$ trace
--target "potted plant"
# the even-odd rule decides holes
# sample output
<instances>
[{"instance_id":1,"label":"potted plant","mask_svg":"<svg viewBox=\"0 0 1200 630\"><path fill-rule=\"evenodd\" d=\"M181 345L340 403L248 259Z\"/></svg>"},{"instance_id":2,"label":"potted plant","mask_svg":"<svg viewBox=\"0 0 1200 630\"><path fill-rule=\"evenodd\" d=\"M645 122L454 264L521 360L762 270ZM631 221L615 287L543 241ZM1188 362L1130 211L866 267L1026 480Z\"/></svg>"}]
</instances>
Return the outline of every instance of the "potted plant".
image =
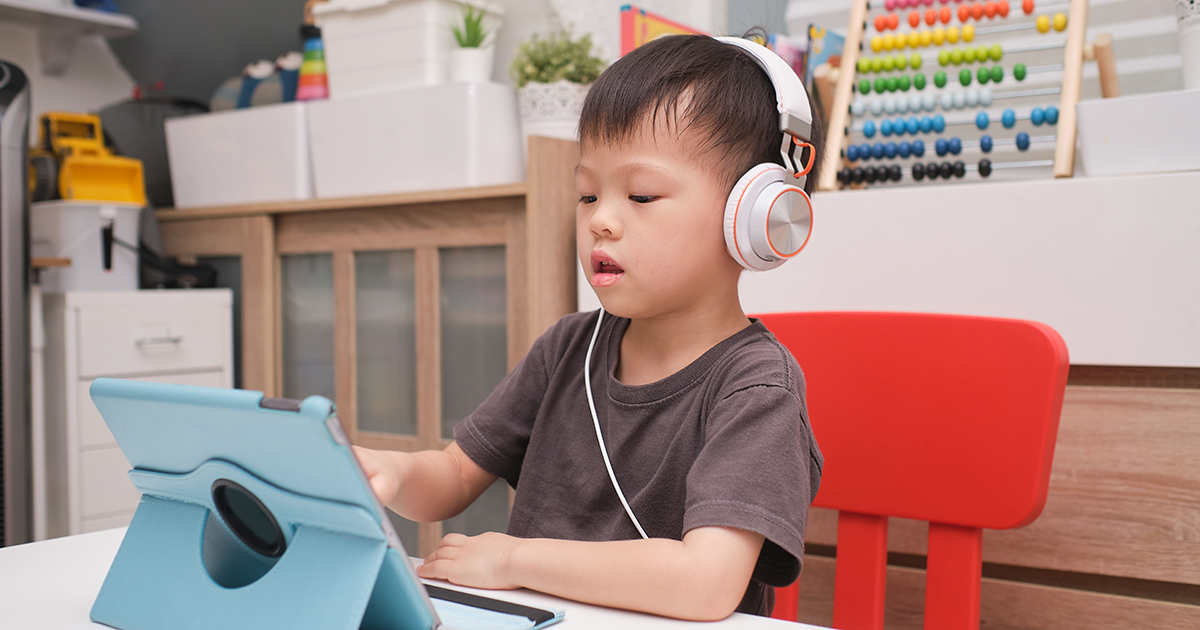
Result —
<instances>
[{"instance_id":1,"label":"potted plant","mask_svg":"<svg viewBox=\"0 0 1200 630\"><path fill-rule=\"evenodd\" d=\"M460 24L451 27L458 47L451 51L450 81L455 82L463 81L470 82L483 82L490 81L494 62L494 46L486 43L490 32L484 25L485 11L470 4L466 4L463 11Z\"/></svg>"},{"instance_id":2,"label":"potted plant","mask_svg":"<svg viewBox=\"0 0 1200 630\"><path fill-rule=\"evenodd\" d=\"M523 148L527 145L528 135L539 135L573 140L577 139L578 120L586 92L605 66L604 62L593 54L593 47L590 35L574 40L563 30L546 37L535 36L520 45L510 66L510 74L516 84L522 122Z\"/></svg>"}]
</instances>

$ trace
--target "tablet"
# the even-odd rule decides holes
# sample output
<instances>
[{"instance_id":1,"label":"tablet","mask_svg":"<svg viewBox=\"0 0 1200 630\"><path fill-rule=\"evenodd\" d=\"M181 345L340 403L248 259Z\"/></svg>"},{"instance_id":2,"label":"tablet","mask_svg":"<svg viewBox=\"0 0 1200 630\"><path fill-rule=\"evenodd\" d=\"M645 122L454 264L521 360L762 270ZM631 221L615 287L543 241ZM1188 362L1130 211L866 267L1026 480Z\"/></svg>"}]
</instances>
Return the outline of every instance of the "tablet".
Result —
<instances>
[{"instance_id":1,"label":"tablet","mask_svg":"<svg viewBox=\"0 0 1200 630\"><path fill-rule=\"evenodd\" d=\"M386 539L386 551L363 615L361 627L438 630L462 626L474 628L540 628L561 620L563 612L526 607L424 584L417 577L405 549L355 457L331 400L315 395L302 401L265 397L259 392L98 378L90 388L91 397L132 467L130 477L144 494L139 512L148 500L182 501L208 509L203 551L206 570L216 583L233 591L257 580L282 563L299 530L317 531L338 519L345 523L366 514L375 537ZM126 539L140 526L136 514ZM301 570L293 560L287 570Z\"/></svg>"}]
</instances>

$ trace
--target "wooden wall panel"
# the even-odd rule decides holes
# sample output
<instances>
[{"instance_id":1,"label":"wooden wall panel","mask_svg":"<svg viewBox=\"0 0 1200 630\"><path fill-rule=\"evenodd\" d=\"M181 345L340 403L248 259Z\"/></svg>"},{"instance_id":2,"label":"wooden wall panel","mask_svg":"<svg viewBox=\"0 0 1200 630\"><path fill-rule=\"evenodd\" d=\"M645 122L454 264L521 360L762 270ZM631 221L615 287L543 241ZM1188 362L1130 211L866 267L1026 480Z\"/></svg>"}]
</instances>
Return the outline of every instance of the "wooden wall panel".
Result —
<instances>
[{"instance_id":1,"label":"wooden wall panel","mask_svg":"<svg viewBox=\"0 0 1200 630\"><path fill-rule=\"evenodd\" d=\"M506 224L508 213L520 211L522 206L520 198L503 198L494 200L476 200L442 204L431 204L385 210L369 210L282 215L278 219L278 241L280 253L324 252L342 249L359 251L389 249L410 249L433 242L443 246L461 246L503 244L507 235Z\"/></svg>"},{"instance_id":2,"label":"wooden wall panel","mask_svg":"<svg viewBox=\"0 0 1200 630\"><path fill-rule=\"evenodd\" d=\"M1067 387L1046 509L1038 520L1024 529L984 532L984 562L1200 585L1200 464L1200 390L1098 387ZM889 550L924 556L927 525L893 518L889 526ZM830 511L813 509L806 538L811 543L830 545L836 544L836 515Z\"/></svg>"},{"instance_id":3,"label":"wooden wall panel","mask_svg":"<svg viewBox=\"0 0 1200 630\"><path fill-rule=\"evenodd\" d=\"M278 258L275 252L275 236L274 219L268 215L236 219L242 224L243 234L242 267L242 385L245 389L262 391L268 396L279 396L281 392L281 373L277 368L281 363L280 357L281 335L277 315L279 311L280 276ZM188 222L174 225L187 226Z\"/></svg>"},{"instance_id":4,"label":"wooden wall panel","mask_svg":"<svg viewBox=\"0 0 1200 630\"><path fill-rule=\"evenodd\" d=\"M1196 606L985 578L982 585L980 627L987 630L1129 630L1137 628L1153 628L1157 630L1191 630L1200 626L1200 607ZM888 568L885 630L923 630L924 570L893 567ZM831 626L835 562L832 558L806 555L801 577L799 621L824 626Z\"/></svg>"},{"instance_id":5,"label":"wooden wall panel","mask_svg":"<svg viewBox=\"0 0 1200 630\"><path fill-rule=\"evenodd\" d=\"M159 227L163 252L169 256L218 256L241 255L245 246L245 218L222 218L191 221L177 221L160 223Z\"/></svg>"},{"instance_id":6,"label":"wooden wall panel","mask_svg":"<svg viewBox=\"0 0 1200 630\"><path fill-rule=\"evenodd\" d=\"M576 283L575 208L578 199L574 183L574 170L579 161L579 145L575 142L534 136L529 138L527 178L527 244L530 254L528 261L528 300L531 324L530 343L563 316L576 310Z\"/></svg>"}]
</instances>

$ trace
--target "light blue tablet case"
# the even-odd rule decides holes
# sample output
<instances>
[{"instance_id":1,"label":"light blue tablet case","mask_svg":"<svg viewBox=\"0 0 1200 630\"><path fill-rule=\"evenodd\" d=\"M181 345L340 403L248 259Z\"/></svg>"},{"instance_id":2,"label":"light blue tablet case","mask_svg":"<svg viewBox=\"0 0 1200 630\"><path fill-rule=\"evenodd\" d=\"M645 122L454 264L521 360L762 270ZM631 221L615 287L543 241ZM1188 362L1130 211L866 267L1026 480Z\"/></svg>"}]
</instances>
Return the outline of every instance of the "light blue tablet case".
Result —
<instances>
[{"instance_id":1,"label":"light blue tablet case","mask_svg":"<svg viewBox=\"0 0 1200 630\"><path fill-rule=\"evenodd\" d=\"M143 496L91 612L91 620L125 630L241 628L427 630L439 623L398 541L391 547L381 525L382 512L356 462L329 400L314 395L301 402L265 398L258 392L156 384L100 378L91 387L92 398L134 469L129 475ZM238 484L257 497L278 522L287 546L275 560L250 550L214 512L214 483L222 479Z\"/></svg>"}]
</instances>

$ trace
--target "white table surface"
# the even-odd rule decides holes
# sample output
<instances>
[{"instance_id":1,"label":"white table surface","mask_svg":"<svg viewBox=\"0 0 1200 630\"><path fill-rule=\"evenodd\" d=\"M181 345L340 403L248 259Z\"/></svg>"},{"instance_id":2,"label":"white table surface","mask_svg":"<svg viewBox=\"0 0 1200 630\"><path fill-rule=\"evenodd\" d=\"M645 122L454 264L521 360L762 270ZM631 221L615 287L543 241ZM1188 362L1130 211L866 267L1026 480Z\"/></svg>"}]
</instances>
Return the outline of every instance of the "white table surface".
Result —
<instances>
[{"instance_id":1,"label":"white table surface","mask_svg":"<svg viewBox=\"0 0 1200 630\"><path fill-rule=\"evenodd\" d=\"M107 627L89 621L89 611L124 535L125 529L116 529L0 549L0 628L73 630ZM558 608L566 611L564 620L552 628L567 630L626 628L675 629L698 625L692 623L578 603L530 591L482 591L446 585L463 590L532 606ZM736 614L722 621L704 626L717 626L723 630L779 627L821 629L748 615Z\"/></svg>"}]
</instances>

